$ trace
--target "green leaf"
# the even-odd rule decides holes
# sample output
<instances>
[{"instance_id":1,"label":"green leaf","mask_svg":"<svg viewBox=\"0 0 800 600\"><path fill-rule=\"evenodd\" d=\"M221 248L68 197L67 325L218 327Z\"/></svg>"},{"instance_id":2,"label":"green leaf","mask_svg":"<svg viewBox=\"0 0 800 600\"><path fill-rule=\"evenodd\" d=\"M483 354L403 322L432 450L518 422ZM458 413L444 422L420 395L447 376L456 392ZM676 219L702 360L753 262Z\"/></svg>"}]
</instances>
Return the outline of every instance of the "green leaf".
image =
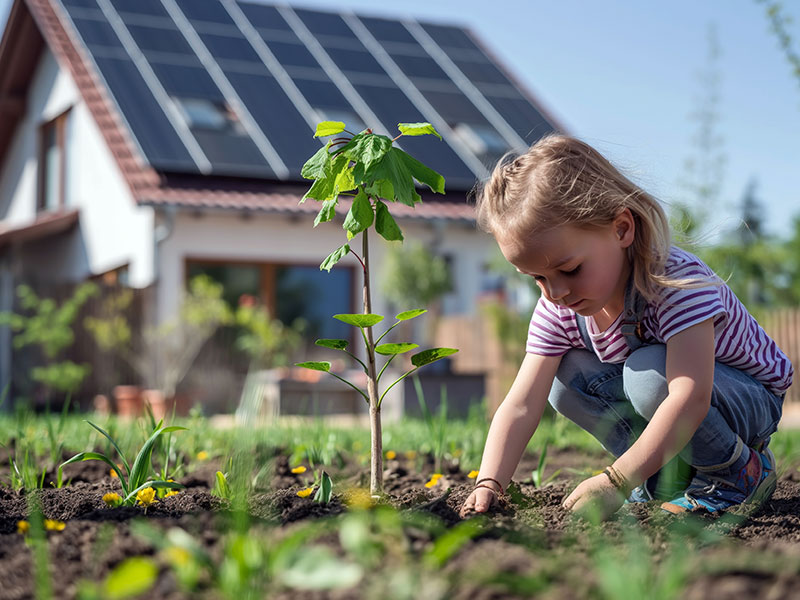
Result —
<instances>
[{"instance_id":1,"label":"green leaf","mask_svg":"<svg viewBox=\"0 0 800 600\"><path fill-rule=\"evenodd\" d=\"M395 355L404 353L419 347L419 345L414 343L389 343L385 344L382 344L375 347L375 352L382 355Z\"/></svg>"},{"instance_id":2,"label":"green leaf","mask_svg":"<svg viewBox=\"0 0 800 600\"><path fill-rule=\"evenodd\" d=\"M302 199L311 198L322 201L330 200L336 198L341 191L354 188L354 184L349 184L352 180L344 171L349 170L349 158L340 154L323 166L322 174L318 176L310 188L306 193Z\"/></svg>"},{"instance_id":3,"label":"green leaf","mask_svg":"<svg viewBox=\"0 0 800 600\"><path fill-rule=\"evenodd\" d=\"M363 176L363 181L370 181L383 179L389 181L393 187L394 197L388 200L395 200L412 207L421 199L415 190L413 177L403 157L405 153L393 146L381 160L374 163Z\"/></svg>"},{"instance_id":4,"label":"green leaf","mask_svg":"<svg viewBox=\"0 0 800 600\"><path fill-rule=\"evenodd\" d=\"M448 348L431 348L423 351L412 356L411 359L412 364L417 367L421 367L441 359L458 352L458 349Z\"/></svg>"},{"instance_id":5,"label":"green leaf","mask_svg":"<svg viewBox=\"0 0 800 600\"><path fill-rule=\"evenodd\" d=\"M331 363L326 361L317 362L315 361L306 361L308 362L295 363L295 366L301 367L312 370L324 372L329 372L331 367Z\"/></svg>"},{"instance_id":6,"label":"green leaf","mask_svg":"<svg viewBox=\"0 0 800 600\"><path fill-rule=\"evenodd\" d=\"M378 323L384 319L383 315L371 314L355 313L357 314L338 314L333 316L333 318L350 325L362 328L366 327L370 327Z\"/></svg>"},{"instance_id":7,"label":"green leaf","mask_svg":"<svg viewBox=\"0 0 800 600\"><path fill-rule=\"evenodd\" d=\"M226 499L230 499L232 494L231 495L231 490L226 477L225 474L220 471L216 471L215 476L216 480L216 484L213 490L212 489L212 494L216 495L221 498Z\"/></svg>"},{"instance_id":8,"label":"green leaf","mask_svg":"<svg viewBox=\"0 0 800 600\"><path fill-rule=\"evenodd\" d=\"M387 206L381 201L377 200L375 206L375 229L382 237L388 241L400 241L404 240L401 230L390 213Z\"/></svg>"},{"instance_id":9,"label":"green leaf","mask_svg":"<svg viewBox=\"0 0 800 600\"><path fill-rule=\"evenodd\" d=\"M425 309L413 309L415 310L410 310L402 312L395 317L396 319L401 321L408 320L412 319L423 314L428 311Z\"/></svg>"},{"instance_id":10,"label":"green leaf","mask_svg":"<svg viewBox=\"0 0 800 600\"><path fill-rule=\"evenodd\" d=\"M136 457L132 466L129 478L128 485L130 490L138 488L147 478L148 473L151 469L151 457L154 446L159 436L165 433L182 430L186 430L188 428L177 426L169 426L156 429L142 447Z\"/></svg>"},{"instance_id":11,"label":"green leaf","mask_svg":"<svg viewBox=\"0 0 800 600\"><path fill-rule=\"evenodd\" d=\"M338 121L323 121L317 125L314 137L326 137L340 133L345 130L345 123Z\"/></svg>"},{"instance_id":12,"label":"green leaf","mask_svg":"<svg viewBox=\"0 0 800 600\"><path fill-rule=\"evenodd\" d=\"M482 521L474 519L470 519L457 524L448 530L442 535L437 538L433 544L424 554L424 560L432 569L438 569L444 566L461 548L475 537L484 529L484 525Z\"/></svg>"},{"instance_id":13,"label":"green leaf","mask_svg":"<svg viewBox=\"0 0 800 600\"><path fill-rule=\"evenodd\" d=\"M416 123L398 123L398 129L403 135L414 136L426 135L431 134L437 136L441 141L442 137L430 123L424 122L420 122Z\"/></svg>"},{"instance_id":14,"label":"green leaf","mask_svg":"<svg viewBox=\"0 0 800 600\"><path fill-rule=\"evenodd\" d=\"M332 481L328 474L324 470L322 472L320 483L314 497L315 502L326 504L330 502L332 491Z\"/></svg>"},{"instance_id":15,"label":"green leaf","mask_svg":"<svg viewBox=\"0 0 800 600\"><path fill-rule=\"evenodd\" d=\"M396 149L405 166L414 178L420 182L426 185L434 192L443 194L445 190L445 180L443 176L437 172L431 169L410 155L398 149Z\"/></svg>"},{"instance_id":16,"label":"green leaf","mask_svg":"<svg viewBox=\"0 0 800 600\"><path fill-rule=\"evenodd\" d=\"M64 466L72 463L90 460L100 460L106 463L112 469L118 472L123 489L124 492L127 493L127 485L125 481L124 474L120 473L119 474L120 468L115 464L106 456L102 454L94 452L84 452L77 454L61 464L59 467L60 472Z\"/></svg>"},{"instance_id":17,"label":"green leaf","mask_svg":"<svg viewBox=\"0 0 800 600\"><path fill-rule=\"evenodd\" d=\"M382 160L392 147L392 140L385 136L373 134L360 134L352 139L342 150L343 153L356 163L354 174L359 181L363 181L365 172L374 164Z\"/></svg>"},{"instance_id":18,"label":"green leaf","mask_svg":"<svg viewBox=\"0 0 800 600\"><path fill-rule=\"evenodd\" d=\"M123 560L106 578L103 585L103 597L112 600L120 600L144 594L154 585L158 574L158 568L155 562L151 559L143 557L133 557Z\"/></svg>"},{"instance_id":19,"label":"green leaf","mask_svg":"<svg viewBox=\"0 0 800 600\"><path fill-rule=\"evenodd\" d=\"M316 179L324 176L326 167L330 166L331 160L328 144L319 149L311 158L307 160L301 170L301 176L306 179Z\"/></svg>"},{"instance_id":20,"label":"green leaf","mask_svg":"<svg viewBox=\"0 0 800 600\"><path fill-rule=\"evenodd\" d=\"M349 253L350 249L349 245L345 244L332 252L320 265L320 270L325 270L329 272L333 266L337 263L345 256Z\"/></svg>"},{"instance_id":21,"label":"green leaf","mask_svg":"<svg viewBox=\"0 0 800 600\"><path fill-rule=\"evenodd\" d=\"M348 212L343 225L344 229L354 235L363 231L373 224L374 214L372 206L368 197L363 190L359 190Z\"/></svg>"},{"instance_id":22,"label":"green leaf","mask_svg":"<svg viewBox=\"0 0 800 600\"><path fill-rule=\"evenodd\" d=\"M327 222L333 219L335 215L335 209L338 202L338 197L323 202L323 206L314 220L314 228L322 222Z\"/></svg>"},{"instance_id":23,"label":"green leaf","mask_svg":"<svg viewBox=\"0 0 800 600\"><path fill-rule=\"evenodd\" d=\"M115 449L120 457L128 475L130 474L130 467L124 455L121 451L119 447L112 437L103 429L90 421L86 420L88 424L99 432L105 437L106 437Z\"/></svg>"},{"instance_id":24,"label":"green leaf","mask_svg":"<svg viewBox=\"0 0 800 600\"><path fill-rule=\"evenodd\" d=\"M342 350L346 349L349 344L348 340L340 339L319 339L315 341L315 344L319 346L338 350Z\"/></svg>"},{"instance_id":25,"label":"green leaf","mask_svg":"<svg viewBox=\"0 0 800 600\"><path fill-rule=\"evenodd\" d=\"M385 199L392 201L395 197L393 185L388 180L376 180L365 187L365 190L368 195L372 197Z\"/></svg>"}]
</instances>

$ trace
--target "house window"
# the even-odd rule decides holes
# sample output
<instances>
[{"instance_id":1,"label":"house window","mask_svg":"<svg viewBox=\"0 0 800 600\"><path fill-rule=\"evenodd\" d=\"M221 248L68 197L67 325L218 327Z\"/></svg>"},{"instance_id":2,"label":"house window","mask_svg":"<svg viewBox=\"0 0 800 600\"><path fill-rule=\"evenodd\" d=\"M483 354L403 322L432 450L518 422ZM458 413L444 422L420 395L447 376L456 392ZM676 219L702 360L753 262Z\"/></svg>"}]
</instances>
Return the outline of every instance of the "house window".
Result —
<instances>
[{"instance_id":1,"label":"house window","mask_svg":"<svg viewBox=\"0 0 800 600\"><path fill-rule=\"evenodd\" d=\"M247 135L235 112L227 104L206 99L199 98L175 97L173 98L191 129L200 129L230 133L234 135Z\"/></svg>"},{"instance_id":2,"label":"house window","mask_svg":"<svg viewBox=\"0 0 800 600\"><path fill-rule=\"evenodd\" d=\"M354 274L351 268L336 268L329 273L320 271L318 265L274 264L236 264L197 260L189 260L186 271L189 279L204 274L224 285L223 298L233 307L237 306L242 296L247 295L260 299L274 317L289 325L300 319L305 323L304 335L311 339L324 338L338 338L351 339L352 327L332 318L333 314L353 312L353 290Z\"/></svg>"},{"instance_id":3,"label":"house window","mask_svg":"<svg viewBox=\"0 0 800 600\"><path fill-rule=\"evenodd\" d=\"M65 206L66 184L66 136L69 111L66 111L54 119L40 126L39 177L37 211L55 211Z\"/></svg>"}]
</instances>

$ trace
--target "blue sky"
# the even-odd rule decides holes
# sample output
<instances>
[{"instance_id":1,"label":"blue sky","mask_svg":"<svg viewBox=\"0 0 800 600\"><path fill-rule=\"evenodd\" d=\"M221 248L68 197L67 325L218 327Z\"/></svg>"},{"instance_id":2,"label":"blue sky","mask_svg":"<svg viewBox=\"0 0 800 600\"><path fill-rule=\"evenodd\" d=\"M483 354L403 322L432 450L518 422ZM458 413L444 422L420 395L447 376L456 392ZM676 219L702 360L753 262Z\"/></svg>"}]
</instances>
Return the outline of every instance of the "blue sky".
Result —
<instances>
[{"instance_id":1,"label":"blue sky","mask_svg":"<svg viewBox=\"0 0 800 600\"><path fill-rule=\"evenodd\" d=\"M716 67L720 78L718 107L720 147L726 158L723 189L710 224L711 236L737 226L737 205L750 178L758 179L757 194L765 206L768 231L786 236L793 217L800 215L800 187L795 174L800 162L800 83L793 76L766 19L764 6L753 0L674 0L657 4L635 0L576 1L512 0L410 0L378 3L374 0L295 0L293 4L332 10L349 9L364 13L450 22L470 27L569 131L601 149L638 183L668 204L686 197L679 183L685 176L684 162L695 150L691 140L698 126L689 115L698 108L703 88L698 74L707 66L709 23L715 26L721 54ZM796 18L790 32L800 38L800 5L789 3L788 13ZM3 22L11 0L0 0L0 12Z\"/></svg>"}]
</instances>

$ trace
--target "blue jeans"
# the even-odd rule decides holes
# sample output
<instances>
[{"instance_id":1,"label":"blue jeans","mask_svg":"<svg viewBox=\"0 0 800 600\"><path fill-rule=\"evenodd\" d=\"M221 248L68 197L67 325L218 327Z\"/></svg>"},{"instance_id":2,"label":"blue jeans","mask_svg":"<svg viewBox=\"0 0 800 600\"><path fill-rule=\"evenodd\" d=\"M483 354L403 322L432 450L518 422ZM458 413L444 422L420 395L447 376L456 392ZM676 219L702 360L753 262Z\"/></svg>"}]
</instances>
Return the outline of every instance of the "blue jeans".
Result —
<instances>
[{"instance_id":1,"label":"blue jeans","mask_svg":"<svg viewBox=\"0 0 800 600\"><path fill-rule=\"evenodd\" d=\"M582 349L572 349L563 356L548 400L554 409L593 435L614 456L619 457L631 446L668 394L666 375L666 345L656 344L641 347L633 352L623 364L602 363L593 352ZM680 459L700 471L708 472L721 471L732 465L741 455L744 446L755 447L768 440L775 431L781 416L783 398L772 393L749 374L717 362L715 368L710 410L687 445L679 454Z\"/></svg>"}]
</instances>

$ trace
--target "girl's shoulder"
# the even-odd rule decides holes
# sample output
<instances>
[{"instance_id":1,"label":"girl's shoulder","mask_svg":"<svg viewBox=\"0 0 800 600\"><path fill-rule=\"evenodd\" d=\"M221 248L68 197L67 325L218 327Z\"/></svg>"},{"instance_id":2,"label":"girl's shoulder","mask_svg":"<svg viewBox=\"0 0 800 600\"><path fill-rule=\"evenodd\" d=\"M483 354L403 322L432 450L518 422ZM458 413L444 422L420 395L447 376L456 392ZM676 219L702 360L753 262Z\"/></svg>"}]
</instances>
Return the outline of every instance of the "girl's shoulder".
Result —
<instances>
[{"instance_id":1,"label":"girl's shoulder","mask_svg":"<svg viewBox=\"0 0 800 600\"><path fill-rule=\"evenodd\" d=\"M665 263L664 270L664 275L668 278L678 280L692 279L709 283L713 282L718 283L716 273L701 259L692 253L673 245L670 249L669 255Z\"/></svg>"}]
</instances>

